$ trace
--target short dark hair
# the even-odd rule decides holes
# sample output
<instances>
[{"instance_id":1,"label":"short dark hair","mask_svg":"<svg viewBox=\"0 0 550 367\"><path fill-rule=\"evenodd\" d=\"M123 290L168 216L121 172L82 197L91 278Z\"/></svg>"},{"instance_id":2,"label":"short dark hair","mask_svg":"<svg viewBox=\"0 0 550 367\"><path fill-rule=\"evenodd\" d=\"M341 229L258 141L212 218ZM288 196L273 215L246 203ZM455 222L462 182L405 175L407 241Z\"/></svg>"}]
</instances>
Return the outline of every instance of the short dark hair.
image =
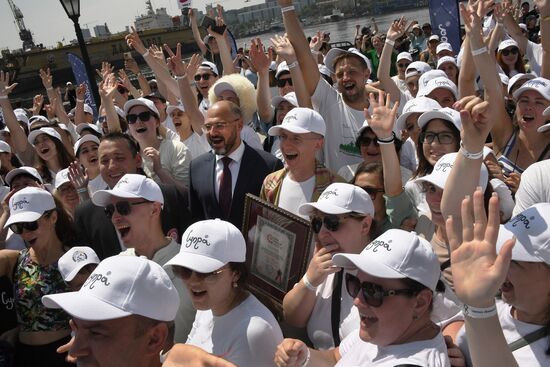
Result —
<instances>
[{"instance_id":1,"label":"short dark hair","mask_svg":"<svg viewBox=\"0 0 550 367\"><path fill-rule=\"evenodd\" d=\"M128 135L121 132L110 132L102 137L101 142L106 141L112 141L123 140L127 142L128 148L129 148L131 152L133 157L135 157L140 151L139 145L133 138Z\"/></svg>"},{"instance_id":2,"label":"short dark hair","mask_svg":"<svg viewBox=\"0 0 550 367\"><path fill-rule=\"evenodd\" d=\"M334 59L332 67L333 67L334 71L336 71L336 66L340 61L345 59L352 58L359 60L364 69L368 69L370 70L368 65L364 59L358 55L355 54L350 52L346 52L339 55Z\"/></svg>"}]
</instances>

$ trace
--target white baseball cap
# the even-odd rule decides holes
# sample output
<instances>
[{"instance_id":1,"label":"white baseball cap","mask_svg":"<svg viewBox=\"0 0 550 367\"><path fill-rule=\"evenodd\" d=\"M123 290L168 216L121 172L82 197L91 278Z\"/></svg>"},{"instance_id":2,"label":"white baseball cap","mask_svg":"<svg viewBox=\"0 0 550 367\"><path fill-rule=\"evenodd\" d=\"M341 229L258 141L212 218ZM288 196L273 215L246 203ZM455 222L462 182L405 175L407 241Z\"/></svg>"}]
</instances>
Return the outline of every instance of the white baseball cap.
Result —
<instances>
[{"instance_id":1,"label":"white baseball cap","mask_svg":"<svg viewBox=\"0 0 550 367\"><path fill-rule=\"evenodd\" d=\"M335 67L334 62L337 57L343 54L352 54L360 57L365 63L369 70L372 70L372 68L370 60L358 50L355 48L349 48L348 50L344 50L339 48L331 48L327 53L324 59L324 63L328 70L332 73L336 72L334 68Z\"/></svg>"},{"instance_id":2,"label":"white baseball cap","mask_svg":"<svg viewBox=\"0 0 550 367\"><path fill-rule=\"evenodd\" d=\"M510 38L500 42L498 46L498 50L497 51L499 52L505 49L510 47L514 47L519 48L518 43L514 40Z\"/></svg>"},{"instance_id":3,"label":"white baseball cap","mask_svg":"<svg viewBox=\"0 0 550 367\"><path fill-rule=\"evenodd\" d=\"M446 107L445 108L441 108L437 110L428 111L423 113L419 118L417 123L421 130L425 126L433 119L440 119L445 120L451 122L460 132L461 126L461 120L459 111Z\"/></svg>"},{"instance_id":4,"label":"white baseball cap","mask_svg":"<svg viewBox=\"0 0 550 367\"><path fill-rule=\"evenodd\" d=\"M73 149L76 155L78 156L78 152L80 147L85 143L90 141L95 143L98 145L100 144L100 140L94 135L92 134L89 134L85 135L79 139L78 139L74 145Z\"/></svg>"},{"instance_id":5,"label":"white baseball cap","mask_svg":"<svg viewBox=\"0 0 550 367\"><path fill-rule=\"evenodd\" d=\"M153 112L158 116L160 116L159 112L154 103L154 102L149 99L145 98L136 98L138 99L133 99L126 102L124 106L124 111L125 115L127 115L131 108L135 107L136 106L143 106Z\"/></svg>"},{"instance_id":6,"label":"white baseball cap","mask_svg":"<svg viewBox=\"0 0 550 367\"><path fill-rule=\"evenodd\" d=\"M279 95L272 98L271 104L275 109L281 102L285 101L296 107L298 107L297 97L296 96L295 92L290 92L282 96Z\"/></svg>"},{"instance_id":7,"label":"white baseball cap","mask_svg":"<svg viewBox=\"0 0 550 367\"><path fill-rule=\"evenodd\" d=\"M19 112L14 111L14 113L16 117L17 121L27 123L25 124L29 125L29 119L26 113L18 111Z\"/></svg>"},{"instance_id":8,"label":"white baseball cap","mask_svg":"<svg viewBox=\"0 0 550 367\"><path fill-rule=\"evenodd\" d=\"M430 81L436 78L447 78L447 76L445 72L441 70L434 69L430 69L421 75L418 81L419 94L423 88L425 88Z\"/></svg>"},{"instance_id":9,"label":"white baseball cap","mask_svg":"<svg viewBox=\"0 0 550 367\"><path fill-rule=\"evenodd\" d=\"M35 122L41 121L42 122L49 123L49 120L45 117L41 115L34 115L29 118L29 127Z\"/></svg>"},{"instance_id":10,"label":"white baseball cap","mask_svg":"<svg viewBox=\"0 0 550 367\"><path fill-rule=\"evenodd\" d=\"M442 51L448 51L453 52L453 49L451 44L447 42L441 42L436 48L436 54L437 54Z\"/></svg>"},{"instance_id":11,"label":"white baseball cap","mask_svg":"<svg viewBox=\"0 0 550 367\"><path fill-rule=\"evenodd\" d=\"M67 168L66 168L57 172L56 176L55 177L55 188L56 190L64 184L71 181L70 180L68 174L69 169Z\"/></svg>"},{"instance_id":12,"label":"white baseball cap","mask_svg":"<svg viewBox=\"0 0 550 367\"><path fill-rule=\"evenodd\" d=\"M434 166L433 171L429 174L425 176L419 178L414 181L417 184L421 184L427 182L432 184L441 189L444 189L447 180L449 176L454 165L454 163L459 153L454 152L446 154L439 159ZM480 175L479 181L478 185L481 186L483 192L485 191L488 183L488 171L485 164L481 164Z\"/></svg>"},{"instance_id":13,"label":"white baseball cap","mask_svg":"<svg viewBox=\"0 0 550 367\"><path fill-rule=\"evenodd\" d=\"M516 238L516 242L512 252L512 260L530 262L544 262L550 265L550 231L548 218L550 218L550 203L538 203L518 214L505 224L500 226L497 242L497 250L499 253L503 245L508 239Z\"/></svg>"},{"instance_id":14,"label":"white baseball cap","mask_svg":"<svg viewBox=\"0 0 550 367\"><path fill-rule=\"evenodd\" d=\"M83 108L85 113L87 113L93 115L93 110L90 105L86 104L84 104Z\"/></svg>"},{"instance_id":15,"label":"white baseball cap","mask_svg":"<svg viewBox=\"0 0 550 367\"><path fill-rule=\"evenodd\" d=\"M208 69L214 74L217 76L219 76L219 72L217 67L216 64L213 63L208 61L203 61L199 67L200 68L204 68Z\"/></svg>"},{"instance_id":16,"label":"white baseball cap","mask_svg":"<svg viewBox=\"0 0 550 367\"><path fill-rule=\"evenodd\" d=\"M434 40L439 41L440 39L438 35L431 35L428 40L428 42L432 41Z\"/></svg>"},{"instance_id":17,"label":"white baseball cap","mask_svg":"<svg viewBox=\"0 0 550 367\"><path fill-rule=\"evenodd\" d=\"M125 174L111 190L99 190L94 193L92 197L92 201L95 205L104 207L109 204L110 204L113 197L118 198L134 199L141 198L151 202L159 202L164 205L164 198L161 190L158 184L153 180L143 175L137 174Z\"/></svg>"},{"instance_id":18,"label":"white baseball cap","mask_svg":"<svg viewBox=\"0 0 550 367\"><path fill-rule=\"evenodd\" d=\"M406 78L411 77L409 76L421 75L428 71L432 70L431 67L428 63L420 61L415 61L410 64L409 65L406 70L405 75Z\"/></svg>"},{"instance_id":19,"label":"white baseball cap","mask_svg":"<svg viewBox=\"0 0 550 367\"><path fill-rule=\"evenodd\" d=\"M507 85L509 84L509 80L508 76L504 73L499 73L499 77L501 81L501 83Z\"/></svg>"},{"instance_id":20,"label":"white baseball cap","mask_svg":"<svg viewBox=\"0 0 550 367\"><path fill-rule=\"evenodd\" d=\"M374 207L370 197L361 187L346 183L333 183L325 189L316 202L305 203L299 206L299 215L312 215L316 209L327 214L337 214L356 213L374 216Z\"/></svg>"},{"instance_id":21,"label":"white baseball cap","mask_svg":"<svg viewBox=\"0 0 550 367\"><path fill-rule=\"evenodd\" d=\"M271 136L280 136L281 130L285 130L295 134L316 133L325 136L326 126L324 119L318 112L308 108L296 107L287 113L280 125L274 126L269 129L268 134Z\"/></svg>"},{"instance_id":22,"label":"white baseball cap","mask_svg":"<svg viewBox=\"0 0 550 367\"><path fill-rule=\"evenodd\" d=\"M65 281L68 282L72 281L74 278L83 267L89 264L99 264L100 260L95 252L92 248L85 246L79 246L70 248L58 261L58 269Z\"/></svg>"},{"instance_id":23,"label":"white baseball cap","mask_svg":"<svg viewBox=\"0 0 550 367\"><path fill-rule=\"evenodd\" d=\"M286 61L283 61L277 65L276 73L275 74L275 78L279 78L280 74L281 74L284 72L290 72L290 70Z\"/></svg>"},{"instance_id":24,"label":"white baseball cap","mask_svg":"<svg viewBox=\"0 0 550 367\"><path fill-rule=\"evenodd\" d=\"M508 79L509 80L508 85L508 93L511 93L511 91L514 86L518 81L523 80L530 80L535 78L536 77L534 74L528 73L519 73Z\"/></svg>"},{"instance_id":25,"label":"white baseball cap","mask_svg":"<svg viewBox=\"0 0 550 367\"><path fill-rule=\"evenodd\" d=\"M171 115L173 111L178 110L182 112L185 112L185 108L184 108L183 104L180 103L175 105L170 105L166 108L166 112L169 116Z\"/></svg>"},{"instance_id":26,"label":"white baseball cap","mask_svg":"<svg viewBox=\"0 0 550 367\"><path fill-rule=\"evenodd\" d=\"M245 240L241 232L232 223L217 219L207 220L197 222L189 226L183 234L180 252L165 264L164 267L173 266L179 266L187 268L200 273L208 273L219 269L230 262L236 262L241 263L246 261L246 245Z\"/></svg>"},{"instance_id":27,"label":"white baseball cap","mask_svg":"<svg viewBox=\"0 0 550 367\"><path fill-rule=\"evenodd\" d=\"M83 130L88 130L93 131L91 132L97 134L101 137L102 133L98 126L94 124L82 123L81 123L77 125L75 131L76 129L77 134L80 136Z\"/></svg>"},{"instance_id":28,"label":"white baseball cap","mask_svg":"<svg viewBox=\"0 0 550 367\"><path fill-rule=\"evenodd\" d=\"M226 91L230 91L236 94L235 88L228 82L224 81L218 81L213 85L214 90L214 94L217 98L222 92Z\"/></svg>"},{"instance_id":29,"label":"white baseball cap","mask_svg":"<svg viewBox=\"0 0 550 367\"><path fill-rule=\"evenodd\" d=\"M435 90L440 88L448 90L451 92L456 100L458 99L458 90L454 82L447 78L446 74L444 77L437 77L428 81L424 86L419 81L419 88L417 96L427 96ZM444 72L440 70L433 70L436 71Z\"/></svg>"},{"instance_id":30,"label":"white baseball cap","mask_svg":"<svg viewBox=\"0 0 550 367\"><path fill-rule=\"evenodd\" d=\"M62 141L61 137L58 132L54 129L50 127L43 127L36 130L31 131L28 136L28 142L32 145L34 145L36 139L39 135L44 134L45 134L60 141L61 142Z\"/></svg>"},{"instance_id":31,"label":"white baseball cap","mask_svg":"<svg viewBox=\"0 0 550 367\"><path fill-rule=\"evenodd\" d=\"M35 187L27 187L15 193L9 200L10 216L4 227L5 228L14 223L31 222L38 220L45 212L56 208L56 206L52 195L47 191L43 189Z\"/></svg>"},{"instance_id":32,"label":"white baseball cap","mask_svg":"<svg viewBox=\"0 0 550 367\"><path fill-rule=\"evenodd\" d=\"M443 64L447 63L451 63L456 66L458 67L457 63L455 58L451 56L444 56L438 59L437 68L438 70Z\"/></svg>"},{"instance_id":33,"label":"white baseball cap","mask_svg":"<svg viewBox=\"0 0 550 367\"><path fill-rule=\"evenodd\" d=\"M526 82L519 88L514 92L513 97L517 100L522 93L526 91L531 90L535 91L541 94L546 100L550 100L550 80L540 77L536 77Z\"/></svg>"},{"instance_id":34,"label":"white baseball cap","mask_svg":"<svg viewBox=\"0 0 550 367\"><path fill-rule=\"evenodd\" d=\"M326 66L322 64L318 64L318 69L320 73L328 77L332 78L333 74Z\"/></svg>"},{"instance_id":35,"label":"white baseball cap","mask_svg":"<svg viewBox=\"0 0 550 367\"><path fill-rule=\"evenodd\" d=\"M397 55L396 61L399 62L399 61L404 59L409 61L412 62L413 60L411 54L408 52L402 52Z\"/></svg>"},{"instance_id":36,"label":"white baseball cap","mask_svg":"<svg viewBox=\"0 0 550 367\"><path fill-rule=\"evenodd\" d=\"M546 123L538 128L537 131L540 133L550 130L550 123ZM550 116L550 106L543 111L543 116L547 117Z\"/></svg>"},{"instance_id":37,"label":"white baseball cap","mask_svg":"<svg viewBox=\"0 0 550 367\"><path fill-rule=\"evenodd\" d=\"M406 121L411 114L418 113L422 113L435 110L442 109L438 102L431 98L425 97L417 97L410 100L404 105L402 114L398 118L395 125L395 129L399 131L406 129Z\"/></svg>"},{"instance_id":38,"label":"white baseball cap","mask_svg":"<svg viewBox=\"0 0 550 367\"><path fill-rule=\"evenodd\" d=\"M408 278L416 281L434 291L440 278L440 265L437 257L428 241L420 237L414 232L410 232L399 229L390 229L370 243L358 254L339 253L334 255L332 260L335 265L347 269L356 269L379 278L394 279Z\"/></svg>"},{"instance_id":39,"label":"white baseball cap","mask_svg":"<svg viewBox=\"0 0 550 367\"><path fill-rule=\"evenodd\" d=\"M49 308L61 308L75 318L91 321L100 321L120 318L132 315L140 315L152 319L162 321L173 321L178 311L180 301L178 292L164 269L158 264L143 257L125 256L112 256L102 261L88 278L79 291L47 295L42 297L42 303Z\"/></svg>"},{"instance_id":40,"label":"white baseball cap","mask_svg":"<svg viewBox=\"0 0 550 367\"><path fill-rule=\"evenodd\" d=\"M35 168L27 166L21 166L23 167L16 168L12 170L7 173L5 179L6 183L10 186L13 179L22 174L27 175L32 177L41 184L43 184L43 182L42 178L39 173Z\"/></svg>"},{"instance_id":41,"label":"white baseball cap","mask_svg":"<svg viewBox=\"0 0 550 367\"><path fill-rule=\"evenodd\" d=\"M522 29L524 31L528 31L527 25L524 23L519 23L518 25L520 29Z\"/></svg>"},{"instance_id":42,"label":"white baseball cap","mask_svg":"<svg viewBox=\"0 0 550 367\"><path fill-rule=\"evenodd\" d=\"M0 140L0 153L4 152L7 153L12 153L11 148L7 142Z\"/></svg>"}]
</instances>

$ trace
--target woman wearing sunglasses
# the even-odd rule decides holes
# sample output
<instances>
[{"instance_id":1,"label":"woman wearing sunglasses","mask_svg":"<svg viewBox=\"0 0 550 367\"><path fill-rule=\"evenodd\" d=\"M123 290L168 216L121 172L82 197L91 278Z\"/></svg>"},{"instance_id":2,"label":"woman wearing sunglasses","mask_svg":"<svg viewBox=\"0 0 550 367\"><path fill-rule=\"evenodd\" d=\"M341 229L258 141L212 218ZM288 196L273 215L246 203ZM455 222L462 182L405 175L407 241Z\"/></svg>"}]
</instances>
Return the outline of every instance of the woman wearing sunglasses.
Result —
<instances>
[{"instance_id":1,"label":"woman wearing sunglasses","mask_svg":"<svg viewBox=\"0 0 550 367\"><path fill-rule=\"evenodd\" d=\"M41 299L43 295L69 291L57 267L57 262L67 249L73 245L75 236L73 224L61 205L56 203L51 194L41 188L27 187L15 193L10 199L10 216L5 226L10 228L15 233L20 234L28 247L20 252L7 252L0 255L1 268L12 273L15 292L14 303L19 322L19 328L15 366L70 366L64 360L64 355L55 352L58 347L67 343L70 338L69 317L65 313L47 309L42 305Z\"/></svg>"},{"instance_id":2,"label":"woman wearing sunglasses","mask_svg":"<svg viewBox=\"0 0 550 367\"><path fill-rule=\"evenodd\" d=\"M520 54L518 43L512 39L508 39L501 42L498 47L496 58L498 64L504 73L510 78L519 73L525 73L526 69L523 60L523 55Z\"/></svg>"},{"instance_id":3,"label":"woman wearing sunglasses","mask_svg":"<svg viewBox=\"0 0 550 367\"><path fill-rule=\"evenodd\" d=\"M439 327L430 319L435 291L442 291L443 286L439 280L440 271L437 258L428 242L414 233L393 229L388 231L366 246L360 254L336 254L333 259L335 265L344 269L345 291L352 299L359 314L358 327L343 339L339 347L324 351L310 349L301 341L293 339L285 339L278 347L274 360L277 367L296 366L389 366L403 365L426 366L450 366L444 340Z\"/></svg>"},{"instance_id":4,"label":"woman wearing sunglasses","mask_svg":"<svg viewBox=\"0 0 550 367\"><path fill-rule=\"evenodd\" d=\"M143 168L146 174L158 183L176 184L181 186L188 187L189 181L189 164L191 160L191 154L185 145L181 142L170 139L163 139L159 134L160 119L159 118L159 112L151 100L144 98L139 98L126 102L124 109L129 126L130 135L136 139L139 144L141 154L143 158Z\"/></svg>"},{"instance_id":5,"label":"woman wearing sunglasses","mask_svg":"<svg viewBox=\"0 0 550 367\"><path fill-rule=\"evenodd\" d=\"M374 210L372 201L367 193L359 187L345 183L333 183L325 189L316 202L302 204L299 209L299 214L309 216L315 236L315 251L304 276L283 299L283 311L285 320L289 325L297 327L306 327L309 338L316 348L327 349L338 345L340 341L357 327L358 314L353 304L353 299L345 292L342 272L334 265L332 258L335 253L360 253L369 241Z\"/></svg>"},{"instance_id":6,"label":"woman wearing sunglasses","mask_svg":"<svg viewBox=\"0 0 550 367\"><path fill-rule=\"evenodd\" d=\"M216 219L196 222L187 229L183 235L180 253L166 263L165 267L171 267L175 274L181 279L191 295L191 299L197 311L194 323L186 344L193 345L233 363L238 366L271 366L276 347L282 340L282 333L276 320L269 310L253 295L246 290L247 271L245 263L246 255L246 246L244 238L238 229L230 223Z\"/></svg>"}]
</instances>

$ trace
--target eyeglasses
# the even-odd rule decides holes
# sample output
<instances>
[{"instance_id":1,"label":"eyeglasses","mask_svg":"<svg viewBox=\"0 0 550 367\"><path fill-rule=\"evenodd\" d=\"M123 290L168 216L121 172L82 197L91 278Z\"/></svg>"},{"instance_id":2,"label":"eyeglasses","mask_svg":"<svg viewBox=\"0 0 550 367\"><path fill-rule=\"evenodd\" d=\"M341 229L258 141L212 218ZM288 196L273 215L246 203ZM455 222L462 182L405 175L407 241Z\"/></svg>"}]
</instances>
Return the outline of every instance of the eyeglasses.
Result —
<instances>
[{"instance_id":1,"label":"eyeglasses","mask_svg":"<svg viewBox=\"0 0 550 367\"><path fill-rule=\"evenodd\" d=\"M107 120L107 116L105 115L106 116L101 116L98 118L98 122L102 124L106 122Z\"/></svg>"},{"instance_id":2,"label":"eyeglasses","mask_svg":"<svg viewBox=\"0 0 550 367\"><path fill-rule=\"evenodd\" d=\"M324 224L325 228L331 232L335 232L339 229L341 222L345 219L349 217L358 218L362 218L362 216L354 215L348 215L340 217L336 215L330 214L323 217L315 216L311 219L311 224L313 232L317 234L319 233L323 224Z\"/></svg>"},{"instance_id":3,"label":"eyeglasses","mask_svg":"<svg viewBox=\"0 0 550 367\"><path fill-rule=\"evenodd\" d=\"M213 282L217 276L226 270L230 270L230 268L223 268L209 273L205 273L197 272L185 267L177 267L177 273L182 280L187 280L191 278L191 277L194 272L196 279L197 277L200 281Z\"/></svg>"},{"instance_id":4,"label":"eyeglasses","mask_svg":"<svg viewBox=\"0 0 550 367\"><path fill-rule=\"evenodd\" d=\"M12 232L19 235L23 233L23 230L32 231L34 231L38 229L39 225L38 220L31 222L26 222L14 223L9 226ZM50 211L43 213L43 217L48 217L51 213L51 211Z\"/></svg>"},{"instance_id":5,"label":"eyeglasses","mask_svg":"<svg viewBox=\"0 0 550 367\"><path fill-rule=\"evenodd\" d=\"M397 64L398 68L406 68L411 64L409 63L399 63Z\"/></svg>"},{"instance_id":6,"label":"eyeglasses","mask_svg":"<svg viewBox=\"0 0 550 367\"><path fill-rule=\"evenodd\" d=\"M277 85L279 88L283 88L287 83L289 86L293 86L293 83L291 78L287 78L283 79L277 79Z\"/></svg>"},{"instance_id":7,"label":"eyeglasses","mask_svg":"<svg viewBox=\"0 0 550 367\"><path fill-rule=\"evenodd\" d=\"M345 284L348 293L352 298L356 298L361 290L363 300L369 305L376 308L382 306L385 297L391 296L404 295L411 296L416 294L416 291L411 289L407 289L387 290L376 284L368 282L362 282L356 277L346 272Z\"/></svg>"},{"instance_id":8,"label":"eyeglasses","mask_svg":"<svg viewBox=\"0 0 550 367\"><path fill-rule=\"evenodd\" d=\"M366 192L367 192L371 199L371 200L375 200L377 196L378 193L383 193L384 191L384 189L382 188L370 187L360 187Z\"/></svg>"},{"instance_id":9,"label":"eyeglasses","mask_svg":"<svg viewBox=\"0 0 550 367\"><path fill-rule=\"evenodd\" d=\"M362 137L359 142L360 145L363 146L368 146L372 144L374 147L378 147L379 145L379 144L376 137L372 138L368 137Z\"/></svg>"},{"instance_id":10,"label":"eyeglasses","mask_svg":"<svg viewBox=\"0 0 550 367\"><path fill-rule=\"evenodd\" d=\"M128 114L126 117L128 123L130 124L134 124L137 120L139 117L139 120L143 122L146 121L150 120L153 115L154 117L154 114L150 111L145 111L138 114Z\"/></svg>"},{"instance_id":11,"label":"eyeglasses","mask_svg":"<svg viewBox=\"0 0 550 367\"><path fill-rule=\"evenodd\" d=\"M519 53L519 49L515 47L513 47L511 48L502 50L501 53L504 56L509 56L510 54L515 55L517 55Z\"/></svg>"},{"instance_id":12,"label":"eyeglasses","mask_svg":"<svg viewBox=\"0 0 550 367\"><path fill-rule=\"evenodd\" d=\"M453 134L448 132L433 133L429 132L428 133L424 133L420 135L419 139L421 143L432 144L436 139L437 138L438 143L441 144L451 144L455 142L455 138Z\"/></svg>"},{"instance_id":13,"label":"eyeglasses","mask_svg":"<svg viewBox=\"0 0 550 367\"><path fill-rule=\"evenodd\" d=\"M146 203L150 203L150 201L143 200L145 201L136 202L120 201L115 204L110 204L104 207L104 211L106 215L110 220L115 212L115 208L120 215L125 216L130 214L132 210L131 207L135 205L140 205Z\"/></svg>"},{"instance_id":14,"label":"eyeglasses","mask_svg":"<svg viewBox=\"0 0 550 367\"><path fill-rule=\"evenodd\" d=\"M205 127L206 131L210 131L214 129L219 130L224 130L227 126L229 124L238 120L240 119L235 119L235 120L227 122L208 123L204 124L204 129Z\"/></svg>"},{"instance_id":15,"label":"eyeglasses","mask_svg":"<svg viewBox=\"0 0 550 367\"><path fill-rule=\"evenodd\" d=\"M197 74L194 76L194 80L198 82L199 81L202 79L203 80L208 81L210 79L211 75L212 74L205 73L207 74Z\"/></svg>"}]
</instances>

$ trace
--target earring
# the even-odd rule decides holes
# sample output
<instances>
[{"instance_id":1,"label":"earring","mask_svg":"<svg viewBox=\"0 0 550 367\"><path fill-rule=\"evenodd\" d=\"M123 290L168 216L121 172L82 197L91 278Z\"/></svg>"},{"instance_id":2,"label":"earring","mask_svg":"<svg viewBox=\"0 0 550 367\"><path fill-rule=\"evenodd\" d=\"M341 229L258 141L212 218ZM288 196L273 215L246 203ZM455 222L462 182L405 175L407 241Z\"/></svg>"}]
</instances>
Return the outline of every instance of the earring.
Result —
<instances>
[{"instance_id":1,"label":"earring","mask_svg":"<svg viewBox=\"0 0 550 367\"><path fill-rule=\"evenodd\" d=\"M237 288L238 286L237 281L234 281L232 285L233 285L233 288Z\"/></svg>"}]
</instances>

